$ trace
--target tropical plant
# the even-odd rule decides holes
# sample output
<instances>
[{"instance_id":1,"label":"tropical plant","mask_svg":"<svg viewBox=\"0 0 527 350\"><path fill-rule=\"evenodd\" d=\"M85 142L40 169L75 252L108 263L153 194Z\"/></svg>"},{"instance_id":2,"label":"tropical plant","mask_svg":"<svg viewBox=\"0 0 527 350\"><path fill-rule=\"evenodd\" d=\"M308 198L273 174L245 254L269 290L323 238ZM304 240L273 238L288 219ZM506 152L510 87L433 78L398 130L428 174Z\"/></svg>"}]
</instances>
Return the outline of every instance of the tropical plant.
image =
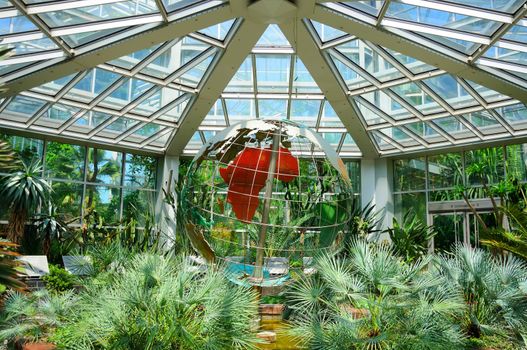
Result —
<instances>
[{"instance_id":1,"label":"tropical plant","mask_svg":"<svg viewBox=\"0 0 527 350\"><path fill-rule=\"evenodd\" d=\"M429 275L426 271L429 262L428 258L405 264L389 245L371 245L363 241L359 240L352 243L349 249L349 254L346 258L325 255L316 259L315 267L318 272L314 275L305 277L296 283L288 294L290 306L293 310L293 332L305 347L312 349L458 349L463 342L463 335L453 320L461 314L465 306L461 295L447 284L445 277Z\"/></svg>"},{"instance_id":2,"label":"tropical plant","mask_svg":"<svg viewBox=\"0 0 527 350\"><path fill-rule=\"evenodd\" d=\"M220 271L212 269L203 274L197 275L190 270L185 257L175 259L149 254L139 254L123 265L111 284L88 283L81 299L78 310L71 323L57 332L53 339L61 348L70 349L181 349L253 349L256 340L251 329L252 320L257 311L256 295L249 289L235 288L226 281Z\"/></svg>"},{"instance_id":3,"label":"tropical plant","mask_svg":"<svg viewBox=\"0 0 527 350\"><path fill-rule=\"evenodd\" d=\"M45 255L50 255L51 247L52 240L61 241L68 235L69 231L68 224L62 220L56 211L56 207L49 204L48 213L40 213L35 215L33 223L39 238L41 240L43 247L43 251Z\"/></svg>"},{"instance_id":4,"label":"tropical plant","mask_svg":"<svg viewBox=\"0 0 527 350\"><path fill-rule=\"evenodd\" d=\"M19 254L14 250L17 246L13 243L6 241L2 240L0 243L0 284L7 288L16 290L21 291L25 289L25 285L22 281L21 283L19 275L22 273L19 268L19 264L16 259Z\"/></svg>"},{"instance_id":5,"label":"tropical plant","mask_svg":"<svg viewBox=\"0 0 527 350\"><path fill-rule=\"evenodd\" d=\"M394 247L395 252L404 258L408 262L414 261L420 257L426 255L428 251L429 243L436 234L432 226L428 226L422 222L413 210L409 210L403 217L402 222L399 222L394 216L392 227L387 229L386 231L389 235Z\"/></svg>"},{"instance_id":6,"label":"tropical plant","mask_svg":"<svg viewBox=\"0 0 527 350\"><path fill-rule=\"evenodd\" d=\"M0 172L10 172L16 169L19 169L21 165L21 161L15 151L13 150L8 142L0 139Z\"/></svg>"},{"instance_id":7,"label":"tropical plant","mask_svg":"<svg viewBox=\"0 0 527 350\"><path fill-rule=\"evenodd\" d=\"M21 170L10 173L3 178L1 183L0 196L3 196L4 200L10 204L9 208L10 212L8 228L8 236L10 240L15 243L19 242L24 232L26 222L32 211L46 200L51 189L48 183L39 177L42 172L42 167L39 162L34 162L28 165L24 163Z\"/></svg>"},{"instance_id":8,"label":"tropical plant","mask_svg":"<svg viewBox=\"0 0 527 350\"><path fill-rule=\"evenodd\" d=\"M465 300L464 317L459 321L468 337L478 338L485 336L499 336L505 339L512 337L518 339L523 336L527 322L527 264L519 259L512 255L494 256L483 250L458 245L452 255L442 255L437 258L435 273L446 279L446 283L460 292Z\"/></svg>"},{"instance_id":9,"label":"tropical plant","mask_svg":"<svg viewBox=\"0 0 527 350\"><path fill-rule=\"evenodd\" d=\"M7 298L5 299L3 308L0 314L0 341L7 341L13 343L21 339L28 341L46 341L53 332L62 327L71 319L78 297L73 292L67 292L60 294L50 294L45 288L31 293L23 294L12 291L8 292Z\"/></svg>"},{"instance_id":10,"label":"tropical plant","mask_svg":"<svg viewBox=\"0 0 527 350\"><path fill-rule=\"evenodd\" d=\"M42 277L42 279L46 286L48 290L55 293L68 291L73 289L75 285L75 277L63 268L53 264L49 266L49 274Z\"/></svg>"}]
</instances>

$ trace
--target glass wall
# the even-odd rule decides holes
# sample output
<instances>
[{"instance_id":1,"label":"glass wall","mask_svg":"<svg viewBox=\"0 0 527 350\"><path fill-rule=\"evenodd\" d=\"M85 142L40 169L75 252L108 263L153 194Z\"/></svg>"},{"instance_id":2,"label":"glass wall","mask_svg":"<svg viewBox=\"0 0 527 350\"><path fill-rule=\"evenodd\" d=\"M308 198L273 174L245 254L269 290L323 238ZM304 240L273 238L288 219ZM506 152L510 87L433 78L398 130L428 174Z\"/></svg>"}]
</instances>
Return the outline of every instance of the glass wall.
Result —
<instances>
[{"instance_id":1,"label":"glass wall","mask_svg":"<svg viewBox=\"0 0 527 350\"><path fill-rule=\"evenodd\" d=\"M75 226L87 224L115 225L132 217L140 222L144 222L146 214L153 213L154 202L157 194L156 185L157 158L153 157L113 151L71 144L0 134L0 138L7 140L20 155L24 162L41 162L43 168L42 175L50 184L53 190L51 196L50 201L43 210L50 204L56 208L56 212L68 223ZM0 205L0 220L7 220L7 205Z\"/></svg>"},{"instance_id":2,"label":"glass wall","mask_svg":"<svg viewBox=\"0 0 527 350\"><path fill-rule=\"evenodd\" d=\"M508 177L523 182L527 182L527 144L516 144L518 145L503 146L453 153L449 153L409 159L402 159L394 160L394 193L395 215L399 218L412 208L419 214L422 219L426 221L427 202L454 200L462 200L462 188L466 188L466 193L469 198L484 198L483 185L494 185Z\"/></svg>"}]
</instances>

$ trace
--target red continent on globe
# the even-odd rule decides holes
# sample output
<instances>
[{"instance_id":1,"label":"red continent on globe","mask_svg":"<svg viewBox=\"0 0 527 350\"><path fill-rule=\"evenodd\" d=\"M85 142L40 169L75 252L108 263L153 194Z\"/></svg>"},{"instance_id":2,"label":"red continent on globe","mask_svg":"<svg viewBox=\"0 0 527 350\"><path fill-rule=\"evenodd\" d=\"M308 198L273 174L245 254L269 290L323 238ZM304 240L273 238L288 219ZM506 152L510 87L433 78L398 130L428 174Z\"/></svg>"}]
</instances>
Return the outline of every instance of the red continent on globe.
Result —
<instances>
[{"instance_id":1,"label":"red continent on globe","mask_svg":"<svg viewBox=\"0 0 527 350\"><path fill-rule=\"evenodd\" d=\"M233 159L226 168L220 168L220 174L225 183L228 184L227 202L231 204L236 217L240 220L250 222L254 216L259 203L259 193L265 185L268 175L272 152L271 148L246 148ZM284 182L290 182L299 175L299 163L297 158L293 156L287 148L279 147L275 177Z\"/></svg>"}]
</instances>

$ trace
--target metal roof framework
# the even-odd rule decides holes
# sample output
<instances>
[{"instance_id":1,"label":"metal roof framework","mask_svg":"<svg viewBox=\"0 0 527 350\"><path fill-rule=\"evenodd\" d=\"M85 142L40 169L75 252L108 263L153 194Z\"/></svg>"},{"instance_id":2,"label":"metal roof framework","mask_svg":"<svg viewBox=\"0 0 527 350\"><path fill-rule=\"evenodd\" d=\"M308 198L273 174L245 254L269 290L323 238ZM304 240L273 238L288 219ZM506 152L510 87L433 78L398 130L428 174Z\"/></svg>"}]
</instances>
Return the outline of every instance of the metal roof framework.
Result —
<instances>
[{"instance_id":1,"label":"metal roof framework","mask_svg":"<svg viewBox=\"0 0 527 350\"><path fill-rule=\"evenodd\" d=\"M13 48L14 55L0 62L0 79L5 89L0 96L0 127L59 139L74 140L145 152L190 155L217 131L235 122L249 118L285 118L302 122L318 130L343 157L377 157L486 144L527 138L527 1L465 0L303 1L295 3L287 0L231 1L195 0L84 0L78 1L0 0L0 45Z\"/></svg>"}]
</instances>

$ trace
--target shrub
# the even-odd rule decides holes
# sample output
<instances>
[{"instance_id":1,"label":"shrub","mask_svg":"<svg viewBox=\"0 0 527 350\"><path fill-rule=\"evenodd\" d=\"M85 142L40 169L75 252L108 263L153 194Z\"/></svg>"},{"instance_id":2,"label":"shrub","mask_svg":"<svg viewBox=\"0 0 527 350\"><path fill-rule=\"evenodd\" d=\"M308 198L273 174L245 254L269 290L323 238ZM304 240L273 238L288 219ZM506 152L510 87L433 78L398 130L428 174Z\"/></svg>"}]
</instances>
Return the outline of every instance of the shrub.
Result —
<instances>
[{"instance_id":1,"label":"shrub","mask_svg":"<svg viewBox=\"0 0 527 350\"><path fill-rule=\"evenodd\" d=\"M49 265L49 274L42 277L47 289L53 292L63 292L74 288L75 282L75 277L64 269L56 265Z\"/></svg>"}]
</instances>

